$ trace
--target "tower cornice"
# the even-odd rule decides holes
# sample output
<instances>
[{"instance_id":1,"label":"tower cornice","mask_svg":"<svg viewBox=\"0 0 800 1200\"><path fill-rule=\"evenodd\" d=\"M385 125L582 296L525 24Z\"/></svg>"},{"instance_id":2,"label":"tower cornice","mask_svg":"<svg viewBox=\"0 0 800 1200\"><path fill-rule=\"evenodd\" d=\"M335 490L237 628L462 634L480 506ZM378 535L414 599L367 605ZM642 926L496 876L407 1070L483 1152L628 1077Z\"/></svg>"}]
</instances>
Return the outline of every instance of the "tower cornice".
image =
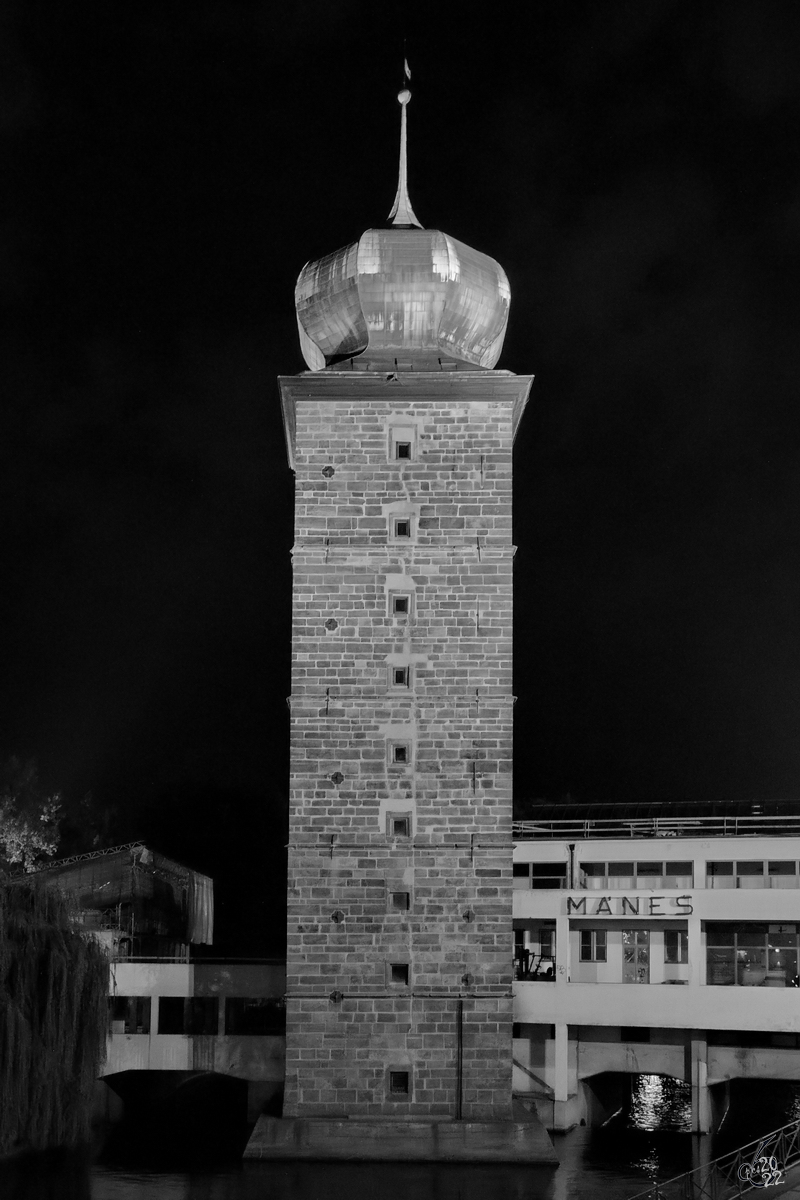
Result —
<instances>
[{"instance_id":1,"label":"tower cornice","mask_svg":"<svg viewBox=\"0 0 800 1200\"><path fill-rule=\"evenodd\" d=\"M295 470L296 405L303 402L374 401L395 404L399 402L449 402L461 404L474 402L513 401L512 429L515 436L529 397L534 375L517 375L505 370L374 372L329 370L322 372L304 372L298 375L278 376L289 465Z\"/></svg>"}]
</instances>

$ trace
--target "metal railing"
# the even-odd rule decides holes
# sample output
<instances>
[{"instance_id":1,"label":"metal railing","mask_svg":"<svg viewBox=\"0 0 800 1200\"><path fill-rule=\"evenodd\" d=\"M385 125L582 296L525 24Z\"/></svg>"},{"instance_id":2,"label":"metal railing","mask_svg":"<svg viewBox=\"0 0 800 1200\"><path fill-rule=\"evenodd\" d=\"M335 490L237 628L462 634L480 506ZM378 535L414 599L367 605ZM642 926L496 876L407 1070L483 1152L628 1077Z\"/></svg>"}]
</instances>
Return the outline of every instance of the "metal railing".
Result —
<instances>
[{"instance_id":1,"label":"metal railing","mask_svg":"<svg viewBox=\"0 0 800 1200\"><path fill-rule=\"evenodd\" d=\"M800 1164L800 1121L795 1121L691 1171L663 1182L657 1181L644 1190L635 1194L630 1200L733 1200L752 1191L785 1182L785 1173Z\"/></svg>"},{"instance_id":2,"label":"metal railing","mask_svg":"<svg viewBox=\"0 0 800 1200\"><path fill-rule=\"evenodd\" d=\"M800 837L800 815L764 816L748 816L664 817L640 818L601 818L597 819L575 818L514 821L513 826L513 838L521 840L540 838L545 839L659 838L718 837Z\"/></svg>"}]
</instances>

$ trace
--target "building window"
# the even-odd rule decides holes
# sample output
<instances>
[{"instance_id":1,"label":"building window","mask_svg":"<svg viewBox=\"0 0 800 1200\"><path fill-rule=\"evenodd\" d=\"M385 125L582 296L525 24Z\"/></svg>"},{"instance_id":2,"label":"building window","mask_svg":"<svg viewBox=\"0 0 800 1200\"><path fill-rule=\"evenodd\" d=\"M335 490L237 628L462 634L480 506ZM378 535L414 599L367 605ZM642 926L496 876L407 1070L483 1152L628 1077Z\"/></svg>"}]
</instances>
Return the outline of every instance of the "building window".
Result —
<instances>
[{"instance_id":1,"label":"building window","mask_svg":"<svg viewBox=\"0 0 800 1200\"><path fill-rule=\"evenodd\" d=\"M596 890L605 890L606 882L606 863L585 862L580 865L580 876L581 886L587 889Z\"/></svg>"},{"instance_id":2,"label":"building window","mask_svg":"<svg viewBox=\"0 0 800 1200\"><path fill-rule=\"evenodd\" d=\"M725 888L731 889L735 886L734 880L733 861L716 861L707 863L706 869L707 873L707 887L714 889Z\"/></svg>"},{"instance_id":3,"label":"building window","mask_svg":"<svg viewBox=\"0 0 800 1200\"><path fill-rule=\"evenodd\" d=\"M664 875L663 880L658 886L684 888L693 888L694 864L690 861L677 861L673 862L667 861L664 866Z\"/></svg>"},{"instance_id":4,"label":"building window","mask_svg":"<svg viewBox=\"0 0 800 1200\"><path fill-rule=\"evenodd\" d=\"M668 964L688 964L688 932L681 930L664 930L664 961Z\"/></svg>"},{"instance_id":5,"label":"building window","mask_svg":"<svg viewBox=\"0 0 800 1200\"><path fill-rule=\"evenodd\" d=\"M635 879L634 862L608 862L608 878L607 885L609 890L631 890L635 885Z\"/></svg>"},{"instance_id":6,"label":"building window","mask_svg":"<svg viewBox=\"0 0 800 1200\"><path fill-rule=\"evenodd\" d=\"M191 997L187 1002L186 1033L191 1036L214 1035L218 1034L219 1012L219 997Z\"/></svg>"},{"instance_id":7,"label":"building window","mask_svg":"<svg viewBox=\"0 0 800 1200\"><path fill-rule=\"evenodd\" d=\"M407 987L409 983L409 973L410 969L408 963L389 963L389 984L403 986Z\"/></svg>"},{"instance_id":8,"label":"building window","mask_svg":"<svg viewBox=\"0 0 800 1200\"><path fill-rule=\"evenodd\" d=\"M389 760L391 764L398 765L409 765L411 761L411 748L409 743L401 742L391 742L389 748Z\"/></svg>"},{"instance_id":9,"label":"building window","mask_svg":"<svg viewBox=\"0 0 800 1200\"><path fill-rule=\"evenodd\" d=\"M648 929L623 929L622 934L623 960L623 983L646 984L650 982L649 963L649 943L650 935Z\"/></svg>"},{"instance_id":10,"label":"building window","mask_svg":"<svg viewBox=\"0 0 800 1200\"><path fill-rule=\"evenodd\" d=\"M797 863L793 861L768 861L768 876L770 888L791 889L797 888Z\"/></svg>"},{"instance_id":11,"label":"building window","mask_svg":"<svg viewBox=\"0 0 800 1200\"><path fill-rule=\"evenodd\" d=\"M225 1001L225 1033L229 1035L242 1035L281 1036L285 1033L286 1021L285 1001L281 998L244 998L228 997Z\"/></svg>"},{"instance_id":12,"label":"building window","mask_svg":"<svg viewBox=\"0 0 800 1200\"><path fill-rule=\"evenodd\" d=\"M543 962L550 963L554 962L555 956L555 936L556 932L555 928L547 928L543 927L540 931L539 937L540 941L540 957ZM600 931L604 935L604 931Z\"/></svg>"},{"instance_id":13,"label":"building window","mask_svg":"<svg viewBox=\"0 0 800 1200\"><path fill-rule=\"evenodd\" d=\"M709 985L723 985L779 987L796 986L794 981L798 979L798 924L742 922L710 922L706 924L707 981Z\"/></svg>"},{"instance_id":14,"label":"building window","mask_svg":"<svg viewBox=\"0 0 800 1200\"><path fill-rule=\"evenodd\" d=\"M411 1091L410 1074L409 1070L391 1069L388 1073L388 1092L390 1097L394 1099L409 1099Z\"/></svg>"},{"instance_id":15,"label":"building window","mask_svg":"<svg viewBox=\"0 0 800 1200\"><path fill-rule=\"evenodd\" d=\"M403 617L410 616L412 612L412 593L390 592L390 613L392 616Z\"/></svg>"},{"instance_id":16,"label":"building window","mask_svg":"<svg viewBox=\"0 0 800 1200\"><path fill-rule=\"evenodd\" d=\"M580 934L580 961L589 962L605 962L607 958L607 931L603 929L581 929Z\"/></svg>"},{"instance_id":17,"label":"building window","mask_svg":"<svg viewBox=\"0 0 800 1200\"><path fill-rule=\"evenodd\" d=\"M765 885L764 876L764 861L741 861L736 863L736 887L743 889L763 889Z\"/></svg>"},{"instance_id":18,"label":"building window","mask_svg":"<svg viewBox=\"0 0 800 1200\"><path fill-rule=\"evenodd\" d=\"M765 862L761 860L741 860L736 862L728 861L713 861L707 863L707 888L735 888L748 890L775 889L794 889L798 887L797 862L793 860L774 860Z\"/></svg>"},{"instance_id":19,"label":"building window","mask_svg":"<svg viewBox=\"0 0 800 1200\"><path fill-rule=\"evenodd\" d=\"M416 428L412 425L392 425L389 429L389 449L388 454L390 461L400 462L412 460L415 456Z\"/></svg>"},{"instance_id":20,"label":"building window","mask_svg":"<svg viewBox=\"0 0 800 1200\"><path fill-rule=\"evenodd\" d=\"M394 666L389 668L390 686L396 689L409 688L411 681L411 670L410 666Z\"/></svg>"},{"instance_id":21,"label":"building window","mask_svg":"<svg viewBox=\"0 0 800 1200\"><path fill-rule=\"evenodd\" d=\"M566 864L554 863L531 863L530 868L531 879L530 884L531 888L539 890L565 889L567 881L567 869Z\"/></svg>"},{"instance_id":22,"label":"building window","mask_svg":"<svg viewBox=\"0 0 800 1200\"><path fill-rule=\"evenodd\" d=\"M412 830L412 821L411 814L406 813L391 813L387 814L387 832L389 836L407 838L411 836Z\"/></svg>"},{"instance_id":23,"label":"building window","mask_svg":"<svg viewBox=\"0 0 800 1200\"><path fill-rule=\"evenodd\" d=\"M391 911L404 912L410 910L410 893L403 891L393 891L389 893L389 907Z\"/></svg>"},{"instance_id":24,"label":"building window","mask_svg":"<svg viewBox=\"0 0 800 1200\"><path fill-rule=\"evenodd\" d=\"M407 539L411 538L411 517L395 517L393 520L393 535L395 539Z\"/></svg>"},{"instance_id":25,"label":"building window","mask_svg":"<svg viewBox=\"0 0 800 1200\"><path fill-rule=\"evenodd\" d=\"M109 1007L112 1033L137 1034L149 1034L151 1018L151 997L133 996L135 997L115 996L109 998Z\"/></svg>"},{"instance_id":26,"label":"building window","mask_svg":"<svg viewBox=\"0 0 800 1200\"><path fill-rule=\"evenodd\" d=\"M184 997L159 997L158 1008L158 1035L182 1035L185 1031L184 1013L185 1003Z\"/></svg>"}]
</instances>

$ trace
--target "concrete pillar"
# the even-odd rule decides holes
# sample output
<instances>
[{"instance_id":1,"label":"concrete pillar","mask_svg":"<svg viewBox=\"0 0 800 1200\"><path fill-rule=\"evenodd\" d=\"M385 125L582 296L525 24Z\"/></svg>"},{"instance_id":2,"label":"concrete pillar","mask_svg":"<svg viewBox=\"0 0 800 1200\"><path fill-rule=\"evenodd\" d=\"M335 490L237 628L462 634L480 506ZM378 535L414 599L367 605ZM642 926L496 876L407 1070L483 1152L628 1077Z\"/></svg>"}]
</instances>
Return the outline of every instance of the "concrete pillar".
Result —
<instances>
[{"instance_id":1,"label":"concrete pillar","mask_svg":"<svg viewBox=\"0 0 800 1200\"><path fill-rule=\"evenodd\" d=\"M692 1133L707 1134L711 1129L711 1108L707 1078L707 1044L705 1032L692 1031L690 1046L690 1071L692 1114Z\"/></svg>"},{"instance_id":2,"label":"concrete pillar","mask_svg":"<svg viewBox=\"0 0 800 1200\"><path fill-rule=\"evenodd\" d=\"M556 919L556 972L555 979L557 984L565 985L569 980L569 917L559 915Z\"/></svg>"},{"instance_id":3,"label":"concrete pillar","mask_svg":"<svg viewBox=\"0 0 800 1200\"><path fill-rule=\"evenodd\" d=\"M572 1126L568 1113L569 1089L569 1028L567 1024L557 1023L555 1027L553 1104L553 1128L558 1131L565 1131Z\"/></svg>"},{"instance_id":4,"label":"concrete pillar","mask_svg":"<svg viewBox=\"0 0 800 1200\"><path fill-rule=\"evenodd\" d=\"M687 926L689 973L689 987L705 986L706 982L706 957L702 934L700 918L692 915L688 917Z\"/></svg>"}]
</instances>

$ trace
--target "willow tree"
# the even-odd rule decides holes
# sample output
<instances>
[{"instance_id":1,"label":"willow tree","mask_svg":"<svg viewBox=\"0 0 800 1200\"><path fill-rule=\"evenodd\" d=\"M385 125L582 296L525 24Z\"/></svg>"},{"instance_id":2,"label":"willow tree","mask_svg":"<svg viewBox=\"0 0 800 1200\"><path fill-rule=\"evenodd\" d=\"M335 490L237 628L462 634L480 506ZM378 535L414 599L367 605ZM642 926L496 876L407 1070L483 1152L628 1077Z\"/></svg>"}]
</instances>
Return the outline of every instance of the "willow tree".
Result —
<instances>
[{"instance_id":1,"label":"willow tree","mask_svg":"<svg viewBox=\"0 0 800 1200\"><path fill-rule=\"evenodd\" d=\"M104 1059L107 1030L108 959L100 944L80 930L68 899L36 879L24 878L0 881L0 1157L22 1150L34 1151L77 1145L88 1139L94 1086Z\"/></svg>"}]
</instances>

